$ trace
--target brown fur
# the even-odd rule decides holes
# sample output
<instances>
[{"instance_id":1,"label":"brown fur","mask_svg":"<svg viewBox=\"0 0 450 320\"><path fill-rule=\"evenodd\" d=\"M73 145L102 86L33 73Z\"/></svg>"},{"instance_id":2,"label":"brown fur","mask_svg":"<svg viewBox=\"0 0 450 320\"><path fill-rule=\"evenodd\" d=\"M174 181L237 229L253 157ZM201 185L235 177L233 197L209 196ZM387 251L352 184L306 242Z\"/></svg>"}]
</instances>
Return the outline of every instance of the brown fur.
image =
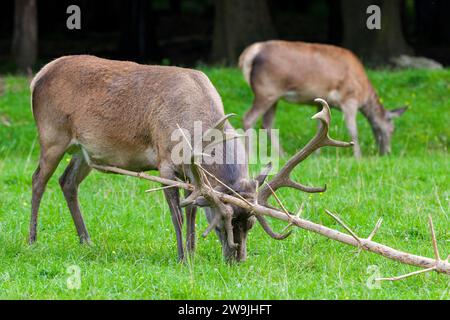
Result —
<instances>
[{"instance_id":1,"label":"brown fur","mask_svg":"<svg viewBox=\"0 0 450 320\"><path fill-rule=\"evenodd\" d=\"M51 143L52 139L75 141L84 147L92 156L92 160L101 164L107 164L132 170L158 169L164 159L170 159L170 152L175 142L170 142L170 135L177 127L177 123L190 130L194 121L202 120L205 126L214 124L224 114L220 98L212 85L204 74L198 71L173 67L144 66L129 62L112 61L89 56L67 56L59 59L33 83L33 112L39 131L41 146ZM151 147L157 152L156 162L145 160L145 151Z\"/></svg>"},{"instance_id":2,"label":"brown fur","mask_svg":"<svg viewBox=\"0 0 450 320\"><path fill-rule=\"evenodd\" d=\"M239 59L239 64L254 93L255 97L252 109L244 116L244 129L252 127L260 115L264 115L263 124L267 129L271 129L277 101L282 98L297 103L304 103L311 104L315 98L322 98L326 100L333 106L339 108L344 112L347 126L355 144L355 155L360 157L356 124L356 114L359 107L371 123L378 141L382 138L377 136L384 134L389 141L385 141L385 146L379 146L387 152L389 148L391 126L388 112L382 106L366 74L363 66L357 57L347 49L329 45L300 42L276 41L270 41L253 44L244 50Z\"/></svg>"},{"instance_id":3,"label":"brown fur","mask_svg":"<svg viewBox=\"0 0 450 320\"><path fill-rule=\"evenodd\" d=\"M79 207L77 195L78 186L90 172L89 161L98 164L108 165L136 171L158 169L162 177L173 179L177 176L181 178L193 178L189 166L175 165L171 160L171 150L177 142L171 141L171 133L179 126L192 132L195 121L202 121L204 131L224 116L222 102L217 92L209 80L202 72L178 67L146 66L130 62L113 61L85 55L62 57L48 64L36 75L31 84L33 113L38 128L41 154L38 168L33 177L32 215L30 229L30 244L36 240L37 213L46 184L65 152L74 153L74 157L60 180L61 185L80 237L81 241L90 241ZM179 259L185 258L181 232L183 221L177 188L164 189L177 235ZM211 165L208 169L227 184L239 186L240 181L247 179L247 165ZM193 251L195 236L195 208L190 207L187 211L188 221L188 250ZM212 180L213 187L217 182Z\"/></svg>"}]
</instances>

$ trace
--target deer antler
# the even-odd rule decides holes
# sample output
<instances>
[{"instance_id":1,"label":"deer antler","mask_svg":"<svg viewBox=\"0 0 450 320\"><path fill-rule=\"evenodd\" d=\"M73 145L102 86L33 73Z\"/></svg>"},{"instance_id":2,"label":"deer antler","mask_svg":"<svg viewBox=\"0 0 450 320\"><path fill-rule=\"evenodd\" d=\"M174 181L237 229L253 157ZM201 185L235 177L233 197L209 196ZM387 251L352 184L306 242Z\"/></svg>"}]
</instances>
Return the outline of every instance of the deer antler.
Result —
<instances>
[{"instance_id":1,"label":"deer antler","mask_svg":"<svg viewBox=\"0 0 450 320\"><path fill-rule=\"evenodd\" d=\"M335 214L327 210L326 212L342 226L349 233L347 234L307 220L300 217L300 213L303 209L303 203L297 215L292 215L281 204L282 210L268 206L267 200L271 194L275 195L275 190L284 186L291 187L298 185L291 180L289 176L294 167L309 156L315 150L324 146L332 146L343 147L352 145L352 143L341 142L331 139L328 134L330 119L330 112L327 103L321 99L315 99L323 105L323 110L312 118L320 120L322 125L315 137L299 152L291 158L277 175L264 186L263 183L270 170L270 166L265 168L256 179L262 187L256 202L251 203L237 194L231 195L214 190L209 184L204 174L212 175L195 162L192 166L195 179L194 184L151 176L141 172L135 172L113 167L90 164L94 169L127 175L160 183L166 186L181 188L191 191L191 196L184 200L185 204L193 203L201 197L207 198L210 203L218 207L220 214L216 215L203 234L207 235L224 217L227 233L227 240L231 247L235 247L231 223L232 215L231 205L253 212L265 231L272 237L276 239L285 239L290 233L282 235L274 233L263 216L269 216L289 223L285 229L294 226L316 233L333 240L356 247L360 250L368 251L401 263L417 266L424 269L401 276L392 278L382 278L376 280L400 280L416 274L433 271L444 274L450 275L450 255L444 260L440 259L434 228L431 217L429 217L429 222L433 247L435 255L434 259L400 251L372 240L382 224L382 219L378 220L373 230L367 238L360 237ZM315 188L305 187L308 193ZM223 126L225 120L217 122ZM161 190L161 187L154 190Z\"/></svg>"},{"instance_id":2,"label":"deer antler","mask_svg":"<svg viewBox=\"0 0 450 320\"><path fill-rule=\"evenodd\" d=\"M209 184L209 182L205 174L206 170L201 166L200 161L205 154L203 152L203 142L206 140L210 140L214 130L224 131L226 121L236 114L227 114L217 121L215 125L204 132L201 140L192 148L187 138L183 135L191 149L193 153L191 160L191 170L194 177L194 188L191 194L186 198L180 202L181 207L198 203L199 199L204 198L210 204L217 209L217 213L208 226L206 230L202 234L205 238L221 221L223 219L226 231L228 245L232 248L236 248L237 246L234 241L232 222L233 214L233 210L229 205L225 204L219 199L214 190ZM212 143L217 144L227 140L236 138L238 136L226 136Z\"/></svg>"},{"instance_id":3,"label":"deer antler","mask_svg":"<svg viewBox=\"0 0 450 320\"><path fill-rule=\"evenodd\" d=\"M312 187L306 186L294 181L290 178L290 174L297 165L303 161L316 150L324 146L345 147L353 146L353 142L343 142L330 138L328 133L331 119L330 108L325 100L318 98L314 100L322 105L322 110L311 118L316 119L320 121L321 126L316 134L303 149L299 151L291 158L290 158L277 174L265 185L263 185L259 191L258 203L262 204L266 204L269 197L273 194L270 189L274 191L282 187L288 187L311 193L324 192L327 187Z\"/></svg>"},{"instance_id":4,"label":"deer antler","mask_svg":"<svg viewBox=\"0 0 450 320\"><path fill-rule=\"evenodd\" d=\"M233 215L233 211L230 205L224 204L215 193L214 189L210 186L205 174L202 170L201 164L193 163L192 168L193 173L196 177L196 183L194 191L191 195L195 193L195 197L194 204L198 197L203 197L213 206L217 208L217 214L210 223L207 228L202 234L203 237L206 237L221 221L223 218L227 236L227 241L230 248L234 248L238 247L234 240L232 222ZM186 206L185 202L181 202L181 206Z\"/></svg>"},{"instance_id":5,"label":"deer antler","mask_svg":"<svg viewBox=\"0 0 450 320\"><path fill-rule=\"evenodd\" d=\"M329 137L329 127L331 119L330 109L326 101L320 98L314 100L322 105L322 110L314 115L311 119L316 119L320 121L320 126L316 134L303 149L299 151L291 158L290 158L277 174L268 182L263 185L262 183L270 170L270 165L262 170L257 179L261 186L258 195L258 203L262 205L268 206L268 200L271 195L277 196L276 195L275 191L282 187L288 187L300 190L301 191L311 193L323 192L326 190L326 186L322 187L312 187L306 186L294 181L290 177L291 173L295 167L303 161L316 150L324 146L347 147L352 146L354 142L344 142L333 139ZM268 224L265 220L263 229L266 231L270 229ZM276 233L271 230L267 233L271 236ZM277 238L285 238L286 236L277 235Z\"/></svg>"}]
</instances>

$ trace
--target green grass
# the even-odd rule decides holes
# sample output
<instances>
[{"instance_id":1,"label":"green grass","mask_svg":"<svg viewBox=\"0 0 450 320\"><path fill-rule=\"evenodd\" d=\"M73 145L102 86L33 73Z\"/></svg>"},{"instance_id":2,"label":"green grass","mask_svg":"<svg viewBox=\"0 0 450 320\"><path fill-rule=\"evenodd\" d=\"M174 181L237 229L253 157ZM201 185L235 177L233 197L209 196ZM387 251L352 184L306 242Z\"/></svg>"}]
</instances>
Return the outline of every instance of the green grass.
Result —
<instances>
[{"instance_id":1,"label":"green grass","mask_svg":"<svg viewBox=\"0 0 450 320\"><path fill-rule=\"evenodd\" d=\"M30 112L28 82L25 78L6 76L4 94L0 96L0 298L19 299L95 299L141 298L149 299L450 299L450 278L443 275L427 274L392 283L382 283L379 289L369 289L366 283L373 275L372 269L376 267L381 276L398 275L418 270L366 252L356 255L353 248L299 229L285 241L273 241L257 225L250 233L248 247L248 261L239 265L228 265L222 259L220 246L214 234L198 241L198 249L194 260L184 265L177 263L175 238L168 208L161 193L143 194L150 184L132 178L92 173L80 188L81 205L94 245L89 247L79 245L71 218L57 181L70 157L64 159L49 184L41 206L37 244L31 247L26 244L30 209L31 177L37 162L39 151L34 123ZM327 193L311 195L285 189L279 193L285 204L293 210L305 201L305 218L340 230L338 225L323 213L324 207L336 212L362 236L368 235L379 217L384 217L384 223L375 240L405 251L432 257L433 253L427 223L427 214L433 215L441 256L450 254L449 205L449 166L448 151L450 131L450 70L434 71L370 72L369 76L388 108L409 104L411 108L397 123L392 156L379 158L376 154L372 135L366 120L359 115L358 122L364 159L360 162L354 161L350 150L330 149L304 162L295 172L295 179L311 185L328 185ZM275 126L281 129L282 142L288 154L292 154L313 135L316 125L310 118L316 109L280 103ZM242 116L251 103L252 95L237 69L205 69L222 96L226 111L239 114L232 122L239 127ZM349 139L340 113L333 110L332 136L341 139ZM79 266L81 273L81 287L77 290L67 288L68 266ZM200 231L206 227L205 217L200 213L197 225ZM274 220L274 228L279 231L284 224Z\"/></svg>"}]
</instances>

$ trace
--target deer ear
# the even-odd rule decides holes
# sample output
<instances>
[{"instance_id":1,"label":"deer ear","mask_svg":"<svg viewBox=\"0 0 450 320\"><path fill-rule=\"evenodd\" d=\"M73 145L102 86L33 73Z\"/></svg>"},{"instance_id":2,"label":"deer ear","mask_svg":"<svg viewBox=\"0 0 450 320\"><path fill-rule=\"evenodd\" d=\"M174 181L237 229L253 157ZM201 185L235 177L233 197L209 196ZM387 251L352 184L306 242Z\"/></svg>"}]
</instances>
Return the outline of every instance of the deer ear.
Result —
<instances>
[{"instance_id":1,"label":"deer ear","mask_svg":"<svg viewBox=\"0 0 450 320\"><path fill-rule=\"evenodd\" d=\"M255 179L258 183L259 186L261 186L264 182L270 172L272 168L272 164L273 163L269 162Z\"/></svg>"},{"instance_id":2,"label":"deer ear","mask_svg":"<svg viewBox=\"0 0 450 320\"><path fill-rule=\"evenodd\" d=\"M408 106L403 106L403 107L391 110L388 111L387 116L390 119L396 118L401 116L408 108Z\"/></svg>"}]
</instances>

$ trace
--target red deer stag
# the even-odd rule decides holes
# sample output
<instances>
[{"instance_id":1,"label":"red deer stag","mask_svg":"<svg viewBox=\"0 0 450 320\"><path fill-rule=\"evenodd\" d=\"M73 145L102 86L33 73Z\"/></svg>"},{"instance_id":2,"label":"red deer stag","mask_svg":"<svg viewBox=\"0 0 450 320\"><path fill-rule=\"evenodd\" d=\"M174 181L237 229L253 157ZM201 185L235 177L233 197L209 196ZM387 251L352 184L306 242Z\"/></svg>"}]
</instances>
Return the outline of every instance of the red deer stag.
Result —
<instances>
[{"instance_id":1,"label":"red deer stag","mask_svg":"<svg viewBox=\"0 0 450 320\"><path fill-rule=\"evenodd\" d=\"M292 180L290 176L293 170L312 153L322 147L328 146L343 147L351 146L353 144L335 140L329 137L329 130L331 118L328 104L322 98L314 100L322 105L322 110L311 118L318 120L320 125L315 136L282 167L270 180L259 187L257 192L246 198L221 181L220 184L225 192L212 187L207 177L220 181L200 164L197 160L193 162L192 169L195 179L193 184L176 180L165 179L140 172L135 172L114 167L93 165L96 169L140 178L160 183L166 186L151 190L159 190L163 188L175 187L187 190L192 193L184 202L188 204L203 202L218 203L226 213L228 204L233 210L233 215L216 215L204 233L204 236L222 221L231 226L237 207L251 215L255 215L265 230L276 239L283 239L291 233L289 232L282 236L275 235L262 217L267 216L289 223L283 230L288 230L292 225L321 235L330 239L353 246L358 248L358 253L362 250L369 251L398 262L423 268L397 277L378 278L374 281L394 281L429 272L435 272L450 275L450 255L445 259L441 258L431 215L429 215L429 224L434 254L434 258L420 256L398 250L372 240L382 225L382 218L378 219L373 229L367 237L361 237L353 230L336 214L326 209L325 212L337 222L347 233L341 232L305 219L300 216L304 207L302 203L296 216L288 211L276 194L276 190L285 187L293 188L306 192L323 192L325 188L317 188L304 186ZM262 183L270 168L269 164L258 177L258 183ZM279 208L268 205L269 196L274 196ZM233 229L227 236L233 241ZM253 197L253 202L247 199Z\"/></svg>"},{"instance_id":2,"label":"red deer stag","mask_svg":"<svg viewBox=\"0 0 450 320\"><path fill-rule=\"evenodd\" d=\"M371 126L381 155L391 152L391 137L394 130L394 125L392 119L403 114L407 107L391 110L386 110L380 101L365 72L363 65L353 53L346 49L330 45L282 41L268 41L254 44L246 48L239 58L239 65L254 94L254 99L252 107L246 114L243 120L244 129L252 127L260 116L263 115L263 127L270 132L273 124L277 101L282 98L290 102L311 104L316 97L320 97L326 100L333 106L339 108L343 111L346 125L354 144L354 155L359 158L361 154L358 138L356 116L359 109L368 120Z\"/></svg>"},{"instance_id":3,"label":"red deer stag","mask_svg":"<svg viewBox=\"0 0 450 320\"><path fill-rule=\"evenodd\" d=\"M158 182L180 181L163 189L171 212L176 234L179 260L185 259L182 231L183 222L182 207L186 207L187 233L186 247L189 253L195 250L195 220L197 207L204 206L209 224L203 235L215 230L221 240L224 257L228 260L245 261L247 233L257 219L270 236L276 239L284 239L290 233L282 234L274 233L262 215L256 215L251 207L242 207L222 201L221 196L228 194L236 196L247 204L257 203L266 204L270 191L286 186L309 192L321 192L325 189L306 187L289 179L290 172L313 151L324 146L345 146L352 145L328 138L329 111L325 101L319 100L326 108L316 116L325 124L308 146L298 152L268 184L263 184L271 166L266 167L255 179L249 179L247 158L242 159L238 156L246 154L241 140L234 139L237 135L224 114L222 102L215 88L202 72L177 67L145 66L130 62L113 61L90 56L82 55L62 57L48 64L36 75L31 84L32 96L32 110L37 125L41 149L39 163L32 179L32 201L29 244L36 242L37 217L40 203L47 183L65 153L72 153L73 157L59 181L81 242L89 242L90 238L81 213L78 200L78 186L94 168L107 173L107 168L116 168L116 173L143 171L153 169L159 170L161 176L153 178ZM180 144L172 138L173 132L185 132L191 135L195 128L195 121L202 121L202 140L194 145L191 161L183 162L174 161L174 151ZM222 148L214 148L209 155L203 147L203 141L210 141L213 135L213 143ZM211 162L201 161L205 154L211 156L213 150L216 161ZM188 190L186 199L180 200L179 188ZM213 134L215 128L228 134L223 138ZM192 146L186 133L182 136ZM196 188L186 188L186 181ZM230 155L234 162L228 161ZM135 173L142 178L143 174Z\"/></svg>"},{"instance_id":4,"label":"red deer stag","mask_svg":"<svg viewBox=\"0 0 450 320\"><path fill-rule=\"evenodd\" d=\"M39 134L40 150L39 164L32 178L32 202L29 243L36 242L38 209L47 183L66 152L73 154L72 159L59 181L81 242L89 242L90 238L78 202L78 186L96 165L107 165L137 171L154 169L159 170L161 178L170 179L181 178L198 184L192 164L173 163L171 156L173 149L178 142L171 140L171 133L182 128L189 132L193 131L195 121L201 121L204 129L218 128L234 132L224 113L221 98L205 74L199 71L177 67L145 66L130 62L113 61L85 55L62 57L47 64L34 78L31 84L32 98L32 110ZM225 205L212 196L207 199L192 199L196 194L192 194L180 203L179 188L166 188L164 193L170 209L176 233L179 260L185 259L182 235L183 219L181 205L186 206L187 233L186 248L191 253L195 247L195 228L196 208L204 205L209 220L222 241L224 256L229 259L244 260L246 256L246 239L248 231L256 220L248 211ZM214 163L203 167L222 182L210 178L209 185L223 191L223 184L230 186L244 198L251 200L255 193L256 181L248 178L248 163L227 163L223 160L224 164ZM243 144L238 140L223 139L222 157L228 157L230 153L245 154Z\"/></svg>"}]
</instances>

